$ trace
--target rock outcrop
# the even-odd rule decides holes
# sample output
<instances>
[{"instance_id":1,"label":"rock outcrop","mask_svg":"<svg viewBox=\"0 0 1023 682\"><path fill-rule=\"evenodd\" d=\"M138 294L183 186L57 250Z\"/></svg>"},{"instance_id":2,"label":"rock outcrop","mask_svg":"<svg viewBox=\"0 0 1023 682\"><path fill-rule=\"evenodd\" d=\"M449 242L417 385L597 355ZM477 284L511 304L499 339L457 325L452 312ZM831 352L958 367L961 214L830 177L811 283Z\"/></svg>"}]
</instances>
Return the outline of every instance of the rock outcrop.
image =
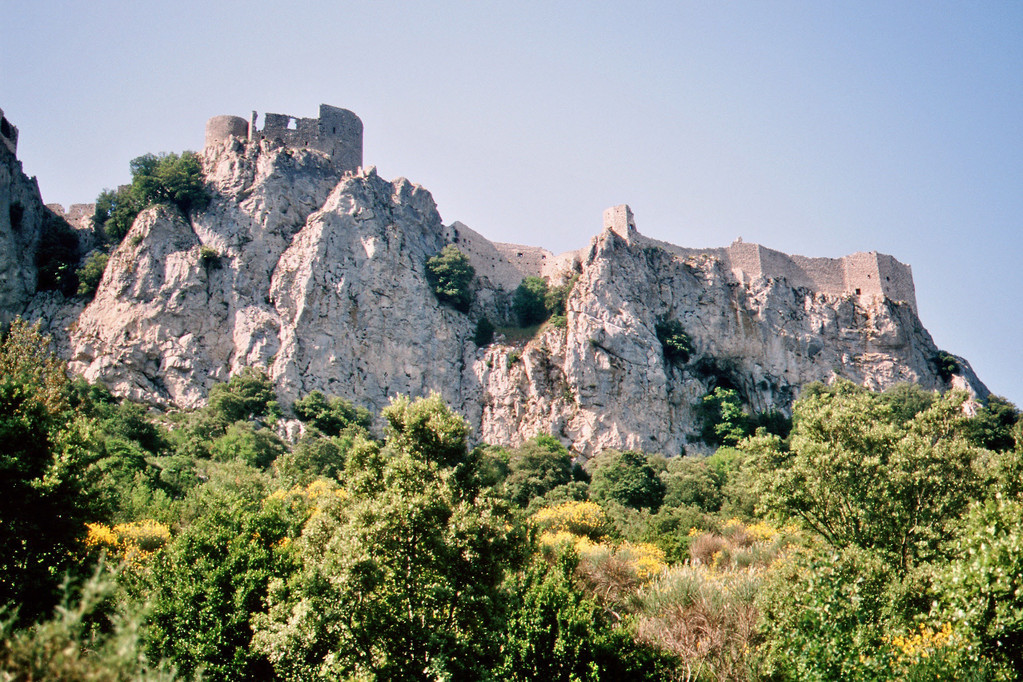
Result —
<instances>
[{"instance_id":1,"label":"rock outcrop","mask_svg":"<svg viewBox=\"0 0 1023 682\"><path fill-rule=\"evenodd\" d=\"M788 410L804 384L841 376L877 390L908 380L929 389L949 388L933 361L939 351L915 314L915 300L893 300L891 291L913 292L908 267L874 253L836 260L791 258L750 244L698 252L653 241L639 233L626 206L605 215L606 228L585 249L558 257L538 249L490 243L460 223L444 227L430 192L404 179L386 181L372 169L340 170L323 151L226 135L207 146L201 157L213 199L207 209L187 217L169 206L146 209L112 255L95 299L79 314L73 307L38 309L55 320L54 333L68 326L65 342L72 370L106 385L119 395L166 406L201 406L211 386L248 366L264 368L275 381L285 404L317 388L378 411L393 395L439 393L468 417L479 440L512 444L539 433L551 433L585 455L613 446L674 454L694 448L695 406L715 385L736 388L751 410ZM513 279L532 270L556 282L575 275L564 326L546 325L530 341L477 347L473 340L477 320L507 318ZM426 260L459 238L478 268L476 301L468 315L439 304L426 279ZM685 363L667 362L655 328L666 319L679 322L692 340L693 352ZM983 397L987 391L962 359L953 383ZM31 276L9 277L0 296L24 297ZM17 239L5 218L0 215L0 239ZM875 287L848 289L854 275Z\"/></svg>"}]
</instances>

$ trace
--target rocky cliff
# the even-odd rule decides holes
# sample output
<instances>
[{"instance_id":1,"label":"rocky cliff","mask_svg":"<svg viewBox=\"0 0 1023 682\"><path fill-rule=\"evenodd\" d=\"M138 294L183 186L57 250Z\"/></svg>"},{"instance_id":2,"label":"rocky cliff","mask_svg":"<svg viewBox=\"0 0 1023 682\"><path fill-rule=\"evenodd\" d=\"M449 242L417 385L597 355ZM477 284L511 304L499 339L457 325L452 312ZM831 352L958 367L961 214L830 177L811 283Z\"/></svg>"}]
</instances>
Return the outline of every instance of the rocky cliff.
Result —
<instances>
[{"instance_id":1,"label":"rocky cliff","mask_svg":"<svg viewBox=\"0 0 1023 682\"><path fill-rule=\"evenodd\" d=\"M111 257L95 299L85 309L31 301L32 273L2 262L4 308L50 319L74 370L121 395L161 405L200 406L211 386L247 366L263 367L276 382L285 404L315 388L377 410L396 394L422 395L436 390L468 417L481 441L514 443L538 433L552 433L585 455L611 446L675 454L693 446L695 404L716 385L735 387L752 410L788 409L804 383L842 376L875 389L910 380L930 389L948 388L933 363L938 350L915 314L913 300L894 300L884 292L826 290L786 271L743 271L722 249L697 252L651 241L616 217L585 249L561 256L491 244L464 226L444 226L428 191L404 179L385 181L372 168L343 173L320 151L231 136L208 146L201 157L213 199L207 209L187 217L169 206L146 209ZM563 275L579 275L568 298L566 327L545 326L528 342L477 347L472 338L478 318L507 316L509 275L532 268L556 281ZM450 241L458 240L477 262L476 301L468 315L439 304L425 277L425 262ZM686 363L668 363L655 333L658 321L677 320L691 337L694 351ZM984 396L987 391L962 360L952 383ZM0 239L17 240L18 234L0 214ZM530 264L493 262L494 258L526 258Z\"/></svg>"}]
</instances>

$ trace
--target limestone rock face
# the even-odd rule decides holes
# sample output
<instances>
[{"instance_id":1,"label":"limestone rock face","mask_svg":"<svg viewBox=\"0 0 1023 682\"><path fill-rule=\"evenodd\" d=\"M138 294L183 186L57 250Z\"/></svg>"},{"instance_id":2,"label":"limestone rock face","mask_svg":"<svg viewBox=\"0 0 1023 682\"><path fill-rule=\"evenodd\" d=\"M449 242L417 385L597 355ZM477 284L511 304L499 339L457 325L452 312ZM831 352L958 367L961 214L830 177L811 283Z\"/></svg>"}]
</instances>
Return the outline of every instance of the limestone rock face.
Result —
<instances>
[{"instance_id":1,"label":"limestone rock face","mask_svg":"<svg viewBox=\"0 0 1023 682\"><path fill-rule=\"evenodd\" d=\"M937 348L908 303L896 303L882 297L833 296L791 287L784 279L757 278L743 285L713 256L676 256L637 235L628 243L610 229L596 239L568 302L567 330L551 329L527 345L517 362L508 364L506 349L494 348L474 368L485 390L482 439L494 442L514 442L537 433L553 432L580 452L591 453L606 448L629 448L675 454L698 447L693 436L699 431L693 407L715 385L734 386L752 409L788 411L801 386L841 376L876 390L901 382L915 382L927 389L947 389L931 364ZM666 361L655 330L658 320L678 319L691 337L696 353L681 367ZM987 391L962 359L962 376L954 378L956 385L983 396Z\"/></svg>"},{"instance_id":2,"label":"limestone rock face","mask_svg":"<svg viewBox=\"0 0 1023 682\"><path fill-rule=\"evenodd\" d=\"M43 205L36 181L27 177L22 170L22 166L13 153L6 145L0 143L0 326L6 325L16 316L23 313L35 293L37 280L37 270L34 258L40 239L44 223L49 217L49 210Z\"/></svg>"},{"instance_id":3,"label":"limestone rock face","mask_svg":"<svg viewBox=\"0 0 1023 682\"><path fill-rule=\"evenodd\" d=\"M788 409L804 383L842 376L875 389L910 380L928 388L948 388L931 364L937 350L909 304L878 296L834 295L791 284L783 277L739 277L718 254L670 250L634 231L608 229L570 258L540 258L543 274L557 278L552 262L579 276L568 298L566 327L546 326L528 343L495 343L479 349L472 340L476 322L484 314L497 321L507 314L509 292L486 275L480 262L476 303L468 316L438 304L427 283L424 264L458 232L444 226L428 191L403 179L388 182L371 169L341 174L323 153L231 138L207 147L202 156L213 200L207 210L188 217L166 206L144 210L111 258L96 297L71 325L68 349L72 370L106 384L117 394L162 405L201 406L211 386L247 366L263 367L275 381L285 405L316 388L378 411L395 394L425 395L435 390L470 419L477 440L514 444L539 433L551 433L585 455L613 446L674 454L696 447L694 407L714 385L734 386L753 410ZM655 330L660 320L678 320L692 338L695 352L686 364L667 363ZM987 391L962 360L963 372L952 381L983 397ZM520 256L518 250L477 244L474 253Z\"/></svg>"}]
</instances>

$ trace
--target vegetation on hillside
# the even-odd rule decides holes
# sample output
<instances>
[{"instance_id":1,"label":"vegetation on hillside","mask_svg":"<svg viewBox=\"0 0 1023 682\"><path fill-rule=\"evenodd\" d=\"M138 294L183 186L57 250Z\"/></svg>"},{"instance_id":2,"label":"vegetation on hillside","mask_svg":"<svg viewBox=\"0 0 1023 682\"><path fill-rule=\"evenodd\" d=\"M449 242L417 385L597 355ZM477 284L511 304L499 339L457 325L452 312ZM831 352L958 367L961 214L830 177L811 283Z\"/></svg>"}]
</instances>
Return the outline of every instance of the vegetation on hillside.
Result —
<instances>
[{"instance_id":1,"label":"vegetation on hillside","mask_svg":"<svg viewBox=\"0 0 1023 682\"><path fill-rule=\"evenodd\" d=\"M249 369L213 389L206 408L165 414L113 397L104 387L69 378L37 329L17 320L0 343L0 505L0 600L0 676L5 679L418 680L828 680L1019 679L1023 671L1023 425L1016 407L996 397L968 418L961 393L933 394L908 386L877 394L845 382L807 387L795 405L791 433L773 434L732 412L733 396L716 395L722 446L710 457L675 457L608 451L581 466L558 439L541 435L515 447L484 445L470 449L468 423L437 396L398 399L376 416L338 396L315 392L283 406L265 373ZM282 436L291 417L302 423L302 433L293 443Z\"/></svg>"}]
</instances>

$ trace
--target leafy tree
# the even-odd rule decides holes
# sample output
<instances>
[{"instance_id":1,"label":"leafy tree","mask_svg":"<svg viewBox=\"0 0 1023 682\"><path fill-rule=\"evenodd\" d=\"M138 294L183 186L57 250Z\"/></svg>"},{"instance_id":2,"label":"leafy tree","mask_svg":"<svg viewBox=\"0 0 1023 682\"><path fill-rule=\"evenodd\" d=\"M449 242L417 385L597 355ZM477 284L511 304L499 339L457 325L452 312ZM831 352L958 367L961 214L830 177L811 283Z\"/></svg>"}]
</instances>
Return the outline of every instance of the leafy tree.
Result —
<instances>
[{"instance_id":1,"label":"leafy tree","mask_svg":"<svg viewBox=\"0 0 1023 682\"><path fill-rule=\"evenodd\" d=\"M411 401L405 396L396 397L382 413L388 423L387 432L387 442L392 449L409 454L419 460L430 462L443 467L452 467L464 461L467 455L466 442L470 427L463 417L449 408L438 393L433 393L427 398L421 398Z\"/></svg>"},{"instance_id":2,"label":"leafy tree","mask_svg":"<svg viewBox=\"0 0 1023 682\"><path fill-rule=\"evenodd\" d=\"M237 421L267 418L276 418L279 410L273 385L265 373L247 366L227 382L215 385L210 391L207 410L214 419L225 427Z\"/></svg>"},{"instance_id":3,"label":"leafy tree","mask_svg":"<svg viewBox=\"0 0 1023 682\"><path fill-rule=\"evenodd\" d=\"M547 315L553 317L564 317L566 314L567 299L579 277L578 273L563 282L559 285L548 288L544 299L544 303Z\"/></svg>"},{"instance_id":4,"label":"leafy tree","mask_svg":"<svg viewBox=\"0 0 1023 682\"><path fill-rule=\"evenodd\" d=\"M214 459L221 461L229 461L233 459L239 459L250 466L260 469L266 469L280 456L286 452L287 446L277 435L265 427L255 428L248 422L236 422L227 428L224 435L216 439L211 446L211 454Z\"/></svg>"},{"instance_id":5,"label":"leafy tree","mask_svg":"<svg viewBox=\"0 0 1023 682\"><path fill-rule=\"evenodd\" d=\"M718 387L703 397L697 408L697 417L701 424L701 437L708 445L734 445L752 433L750 417L743 410L738 392L733 389Z\"/></svg>"},{"instance_id":6,"label":"leafy tree","mask_svg":"<svg viewBox=\"0 0 1023 682\"><path fill-rule=\"evenodd\" d=\"M477 323L473 339L475 344L479 347L483 347L488 345L493 342L495 328L488 318L482 317Z\"/></svg>"},{"instance_id":7,"label":"leafy tree","mask_svg":"<svg viewBox=\"0 0 1023 682\"><path fill-rule=\"evenodd\" d=\"M1020 524L1023 514L1023 501L999 495L991 499L973 504L964 521L962 535L956 544L952 562L938 567L935 590L937 594L936 616L941 620L958 624L962 637L978 643L975 655L1010 664L1016 680L1023 677L1023 529Z\"/></svg>"},{"instance_id":8,"label":"leafy tree","mask_svg":"<svg viewBox=\"0 0 1023 682\"><path fill-rule=\"evenodd\" d=\"M501 662L495 672L498 679L518 681L535 680L574 682L606 680L652 680L669 679L668 672L678 662L636 642L627 630L615 627L611 616L574 586L574 573L579 559L570 553L561 553L551 565L536 557L523 573L509 581L511 599Z\"/></svg>"},{"instance_id":9,"label":"leafy tree","mask_svg":"<svg viewBox=\"0 0 1023 682\"><path fill-rule=\"evenodd\" d=\"M960 368L959 363L955 356L943 350L939 350L932 359L933 364L937 373L941 379L947 383Z\"/></svg>"},{"instance_id":10,"label":"leafy tree","mask_svg":"<svg viewBox=\"0 0 1023 682\"><path fill-rule=\"evenodd\" d=\"M313 391L305 397L295 402L293 406L294 411L299 420L310 424L328 436L337 436L350 427L368 430L372 423L372 414L364 408L354 406L351 402L339 397L327 398L321 391Z\"/></svg>"},{"instance_id":11,"label":"leafy tree","mask_svg":"<svg viewBox=\"0 0 1023 682\"><path fill-rule=\"evenodd\" d=\"M193 515L183 528L140 575L134 589L149 602L149 616L143 633L150 655L173 661L186 678L200 670L212 680L263 680L273 678L268 658L251 646L253 615L264 611L269 580L284 578L295 570L288 553L278 549L288 537L293 524L279 500L257 501L263 495L261 488L250 489L215 480L196 489L188 502ZM225 472L225 480L246 475L243 468Z\"/></svg>"},{"instance_id":12,"label":"leafy tree","mask_svg":"<svg viewBox=\"0 0 1023 682\"><path fill-rule=\"evenodd\" d=\"M357 435L353 434L340 437L328 437L313 428L307 430L291 450L277 457L273 465L276 477L287 485L308 485L318 478L338 479L345 466L347 453Z\"/></svg>"},{"instance_id":13,"label":"leafy tree","mask_svg":"<svg viewBox=\"0 0 1023 682\"><path fill-rule=\"evenodd\" d=\"M594 472L590 486L590 496L597 500L613 501L628 507L657 511L663 502L665 491L665 485L649 463L645 454L628 451L613 454L607 461L599 465Z\"/></svg>"},{"instance_id":14,"label":"leafy tree","mask_svg":"<svg viewBox=\"0 0 1023 682\"><path fill-rule=\"evenodd\" d=\"M525 278L514 292L512 302L512 308L520 326L524 327L542 323L548 316L546 300L548 292L547 281L540 277L531 276Z\"/></svg>"},{"instance_id":15,"label":"leafy tree","mask_svg":"<svg viewBox=\"0 0 1023 682\"><path fill-rule=\"evenodd\" d=\"M473 301L473 293L471 285L475 272L467 256L451 243L442 249L440 254L428 259L426 271L427 279L439 301L465 313L469 311Z\"/></svg>"},{"instance_id":16,"label":"leafy tree","mask_svg":"<svg viewBox=\"0 0 1023 682\"><path fill-rule=\"evenodd\" d=\"M828 389L810 391L795 404L790 449L784 451L777 436L758 436L742 446L753 455L755 491L767 509L797 518L835 547L843 548L851 545L884 552L904 571L918 559L930 557L949 538L957 518L978 490L979 481L973 466L978 453L965 438L966 419L960 410L965 396L952 391L909 420L901 423L888 400L843 380Z\"/></svg>"},{"instance_id":17,"label":"leafy tree","mask_svg":"<svg viewBox=\"0 0 1023 682\"><path fill-rule=\"evenodd\" d=\"M669 461L666 472L660 475L665 486L664 505L672 507L685 506L695 507L706 512L715 512L720 510L723 500L721 489L723 484L723 477L707 463L706 458L678 457Z\"/></svg>"},{"instance_id":18,"label":"leafy tree","mask_svg":"<svg viewBox=\"0 0 1023 682\"><path fill-rule=\"evenodd\" d=\"M534 438L510 452L508 459L509 473L505 481L505 497L519 507L526 507L534 498L541 497L557 487L565 485L573 480L572 458L569 452L559 441L548 435L542 435Z\"/></svg>"},{"instance_id":19,"label":"leafy tree","mask_svg":"<svg viewBox=\"0 0 1023 682\"><path fill-rule=\"evenodd\" d=\"M294 547L302 569L289 580L271 584L269 614L257 618L255 646L269 657L283 679L336 679L359 675L381 679L424 680L445 677L476 679L486 676L498 655L501 632L501 583L505 570L515 566L519 543L506 509L486 493L475 495L461 485L457 470L467 462L465 421L452 413L436 395L414 401L395 399L385 413L390 423L385 451L366 441L354 448L344 495L334 498L309 520Z\"/></svg>"},{"instance_id":20,"label":"leafy tree","mask_svg":"<svg viewBox=\"0 0 1023 682\"><path fill-rule=\"evenodd\" d=\"M656 335L662 346L665 359L672 363L680 365L687 363L694 350L692 342L681 323L677 320L671 319L663 319L656 322L655 329Z\"/></svg>"},{"instance_id":21,"label":"leafy tree","mask_svg":"<svg viewBox=\"0 0 1023 682\"><path fill-rule=\"evenodd\" d=\"M1013 435L1013 429L1021 420L1021 414L1014 404L1002 397L995 395L990 395L984 404L970 421L968 428L971 440L976 444L981 447L1000 452L1004 452L1012 449L1015 443Z\"/></svg>"},{"instance_id":22,"label":"leafy tree","mask_svg":"<svg viewBox=\"0 0 1023 682\"><path fill-rule=\"evenodd\" d=\"M48 351L49 339L40 333L38 324L33 327L17 318L0 344L0 491L0 584L0 604L11 602L20 605L20 617L27 620L53 607L63 574L84 569L73 559L85 531L84 522L96 520L100 510L93 484L96 473L89 467L98 455L86 419L75 416L67 402L68 384L63 364Z\"/></svg>"},{"instance_id":23,"label":"leafy tree","mask_svg":"<svg viewBox=\"0 0 1023 682\"><path fill-rule=\"evenodd\" d=\"M186 151L181 154L145 154L130 161L132 180L131 185L112 190L104 190L97 199L93 220L94 228L101 232L109 244L118 244L130 229L139 212L153 204L172 204L187 215L194 210L202 210L208 205L211 197L205 186L201 162L195 153Z\"/></svg>"},{"instance_id":24,"label":"leafy tree","mask_svg":"<svg viewBox=\"0 0 1023 682\"><path fill-rule=\"evenodd\" d=\"M8 614L0 619L0 675L6 680L48 680L114 682L171 682L177 678L174 669L164 662L150 663L140 644L138 633L142 619L142 608L134 603L122 608L123 613L108 614L108 603L116 593L116 584L101 566L94 575L76 591L66 582L63 587L63 602L51 618L22 629L16 629L14 619Z\"/></svg>"}]
</instances>

